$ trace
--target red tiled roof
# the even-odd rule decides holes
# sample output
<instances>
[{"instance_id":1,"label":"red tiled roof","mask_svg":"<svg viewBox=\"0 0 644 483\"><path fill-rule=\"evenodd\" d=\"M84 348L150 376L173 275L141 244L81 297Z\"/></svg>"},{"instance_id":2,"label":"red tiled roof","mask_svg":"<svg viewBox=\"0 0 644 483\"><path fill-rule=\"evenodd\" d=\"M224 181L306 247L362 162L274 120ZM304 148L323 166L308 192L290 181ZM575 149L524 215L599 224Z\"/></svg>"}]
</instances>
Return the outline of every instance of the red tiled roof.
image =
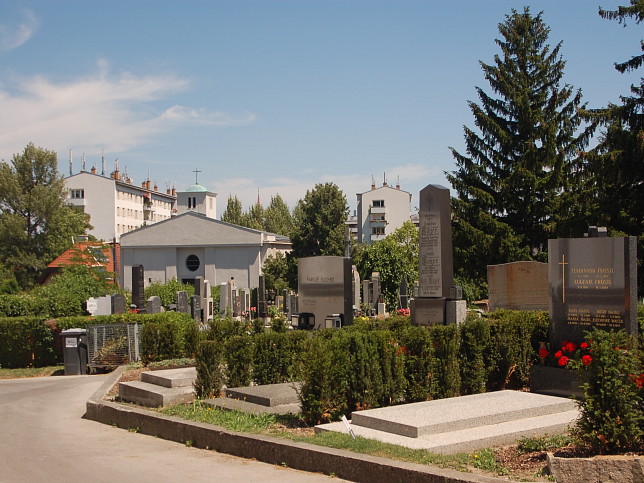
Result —
<instances>
[{"instance_id":1,"label":"red tiled roof","mask_svg":"<svg viewBox=\"0 0 644 483\"><path fill-rule=\"evenodd\" d=\"M89 266L104 266L107 272L111 272L118 273L120 265L120 244L111 243L82 241L75 243L72 247L59 256L46 267L49 269L56 269L81 262Z\"/></svg>"}]
</instances>

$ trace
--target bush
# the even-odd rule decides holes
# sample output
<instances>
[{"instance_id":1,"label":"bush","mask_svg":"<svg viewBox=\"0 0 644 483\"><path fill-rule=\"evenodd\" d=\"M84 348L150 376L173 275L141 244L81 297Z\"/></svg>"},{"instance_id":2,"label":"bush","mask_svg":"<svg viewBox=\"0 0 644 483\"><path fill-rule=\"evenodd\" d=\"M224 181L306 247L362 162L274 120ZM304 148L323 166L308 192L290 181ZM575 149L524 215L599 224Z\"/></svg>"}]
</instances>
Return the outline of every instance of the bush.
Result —
<instances>
[{"instance_id":1,"label":"bush","mask_svg":"<svg viewBox=\"0 0 644 483\"><path fill-rule=\"evenodd\" d=\"M52 331L39 317L21 317L20 318L0 319L0 366L9 368L40 367L56 364L56 356Z\"/></svg>"},{"instance_id":2,"label":"bush","mask_svg":"<svg viewBox=\"0 0 644 483\"><path fill-rule=\"evenodd\" d=\"M304 342L308 337L308 333L301 331L291 331L278 333L272 332L261 333L254 336L253 378L256 383L260 385L281 383L291 381L298 375L299 361L303 350Z\"/></svg>"},{"instance_id":3,"label":"bush","mask_svg":"<svg viewBox=\"0 0 644 483\"><path fill-rule=\"evenodd\" d=\"M528 312L504 310L500 310L491 314L490 329L491 342L487 365L490 375L488 382L488 390L499 390L511 388L518 389L524 387L528 384L530 367L537 359L539 341L548 340L548 317L546 312Z\"/></svg>"},{"instance_id":4,"label":"bush","mask_svg":"<svg viewBox=\"0 0 644 483\"><path fill-rule=\"evenodd\" d=\"M204 398L219 397L223 389L224 381L223 363L224 361L222 344L217 341L205 340L200 342L197 348L196 361L197 378L194 384L196 394L198 398Z\"/></svg>"},{"instance_id":5,"label":"bush","mask_svg":"<svg viewBox=\"0 0 644 483\"><path fill-rule=\"evenodd\" d=\"M167 306L171 304L176 304L176 293L179 291L184 291L188 292L188 299L194 294L194 286L190 284L184 284L179 282L175 277L167 282L163 283L156 281L150 284L145 290L145 296L146 300L153 296L157 296L160 297L162 306Z\"/></svg>"},{"instance_id":6,"label":"bush","mask_svg":"<svg viewBox=\"0 0 644 483\"><path fill-rule=\"evenodd\" d=\"M643 369L638 360L636 340L622 331L608 332L595 329L587 334L590 351L586 359L571 361L571 365L576 368L585 381L581 386L585 397L578 402L581 412L573 432L583 442L599 454L613 454L632 449L640 449L644 442L644 413L642 387L644 380Z\"/></svg>"},{"instance_id":7,"label":"bush","mask_svg":"<svg viewBox=\"0 0 644 483\"><path fill-rule=\"evenodd\" d=\"M434 350L428 327L410 326L401 335L400 341L405 354L404 365L404 376L406 381L405 398L406 402L418 402L432 399L431 393L436 393L436 389L431 386L436 383L432 376L435 363Z\"/></svg>"},{"instance_id":8,"label":"bush","mask_svg":"<svg viewBox=\"0 0 644 483\"><path fill-rule=\"evenodd\" d=\"M450 397L454 397L460 395L460 388L461 384L459 362L459 335L460 335L458 326L454 325L444 326L436 325L431 327L430 335L434 349L434 362L432 370L435 380L435 384L432 384L432 397L436 399Z\"/></svg>"},{"instance_id":9,"label":"bush","mask_svg":"<svg viewBox=\"0 0 644 483\"><path fill-rule=\"evenodd\" d=\"M486 362L486 355L494 350L491 343L490 325L482 319L466 320L461 329L460 359L461 393L462 395L472 394L485 393L489 374L489 366Z\"/></svg>"},{"instance_id":10,"label":"bush","mask_svg":"<svg viewBox=\"0 0 644 483\"><path fill-rule=\"evenodd\" d=\"M242 387L249 386L252 381L252 371L254 348L253 339L248 336L232 336L224 344L225 349L226 375L226 383L227 387Z\"/></svg>"}]
</instances>

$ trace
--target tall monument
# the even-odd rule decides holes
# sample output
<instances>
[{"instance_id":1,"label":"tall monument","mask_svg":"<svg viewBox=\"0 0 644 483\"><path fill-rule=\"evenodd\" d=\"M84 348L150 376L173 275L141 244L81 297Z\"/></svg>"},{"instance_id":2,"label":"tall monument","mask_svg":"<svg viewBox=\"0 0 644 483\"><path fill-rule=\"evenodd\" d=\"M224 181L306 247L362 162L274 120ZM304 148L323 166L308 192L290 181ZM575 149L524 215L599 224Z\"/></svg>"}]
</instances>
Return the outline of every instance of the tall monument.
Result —
<instances>
[{"instance_id":1,"label":"tall monument","mask_svg":"<svg viewBox=\"0 0 644 483\"><path fill-rule=\"evenodd\" d=\"M450 194L449 189L438 185L428 185L420 192L419 233L419 284L418 297L414 299L411 307L412 325L431 325L461 322L465 319L466 302L461 299L460 287L455 287L453 281L453 262L451 220L450 211Z\"/></svg>"}]
</instances>

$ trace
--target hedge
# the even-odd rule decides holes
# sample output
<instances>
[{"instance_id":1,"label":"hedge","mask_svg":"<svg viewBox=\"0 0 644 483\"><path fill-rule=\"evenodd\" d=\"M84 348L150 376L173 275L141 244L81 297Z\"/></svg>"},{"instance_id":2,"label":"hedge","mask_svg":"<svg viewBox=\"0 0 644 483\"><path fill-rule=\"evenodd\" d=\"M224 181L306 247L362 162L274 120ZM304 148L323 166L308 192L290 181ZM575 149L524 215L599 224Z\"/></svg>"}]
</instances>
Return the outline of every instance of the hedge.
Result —
<instances>
[{"instance_id":1,"label":"hedge","mask_svg":"<svg viewBox=\"0 0 644 483\"><path fill-rule=\"evenodd\" d=\"M43 317L22 317L0 318L0 367L16 368L33 366L37 367L63 363L62 343L60 335L61 330L73 328L86 328L91 324L137 323L142 325L141 343L142 347L142 358L147 362L162 360L169 358L194 357L201 336L194 320L189 315L173 312L166 312L158 314L120 314L94 317L82 316L68 317L57 319L47 319Z\"/></svg>"}]
</instances>

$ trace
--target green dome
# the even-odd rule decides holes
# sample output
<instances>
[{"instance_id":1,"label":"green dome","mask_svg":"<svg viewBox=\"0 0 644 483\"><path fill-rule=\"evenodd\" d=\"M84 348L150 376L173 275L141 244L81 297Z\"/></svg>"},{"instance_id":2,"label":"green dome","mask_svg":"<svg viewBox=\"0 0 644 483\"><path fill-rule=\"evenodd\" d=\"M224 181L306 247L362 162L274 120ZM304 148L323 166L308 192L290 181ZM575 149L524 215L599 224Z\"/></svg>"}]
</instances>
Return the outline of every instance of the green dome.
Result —
<instances>
[{"instance_id":1,"label":"green dome","mask_svg":"<svg viewBox=\"0 0 644 483\"><path fill-rule=\"evenodd\" d=\"M186 190L186 192L208 192L207 188L204 187L204 186L197 184L193 184L195 185L189 186Z\"/></svg>"}]
</instances>

